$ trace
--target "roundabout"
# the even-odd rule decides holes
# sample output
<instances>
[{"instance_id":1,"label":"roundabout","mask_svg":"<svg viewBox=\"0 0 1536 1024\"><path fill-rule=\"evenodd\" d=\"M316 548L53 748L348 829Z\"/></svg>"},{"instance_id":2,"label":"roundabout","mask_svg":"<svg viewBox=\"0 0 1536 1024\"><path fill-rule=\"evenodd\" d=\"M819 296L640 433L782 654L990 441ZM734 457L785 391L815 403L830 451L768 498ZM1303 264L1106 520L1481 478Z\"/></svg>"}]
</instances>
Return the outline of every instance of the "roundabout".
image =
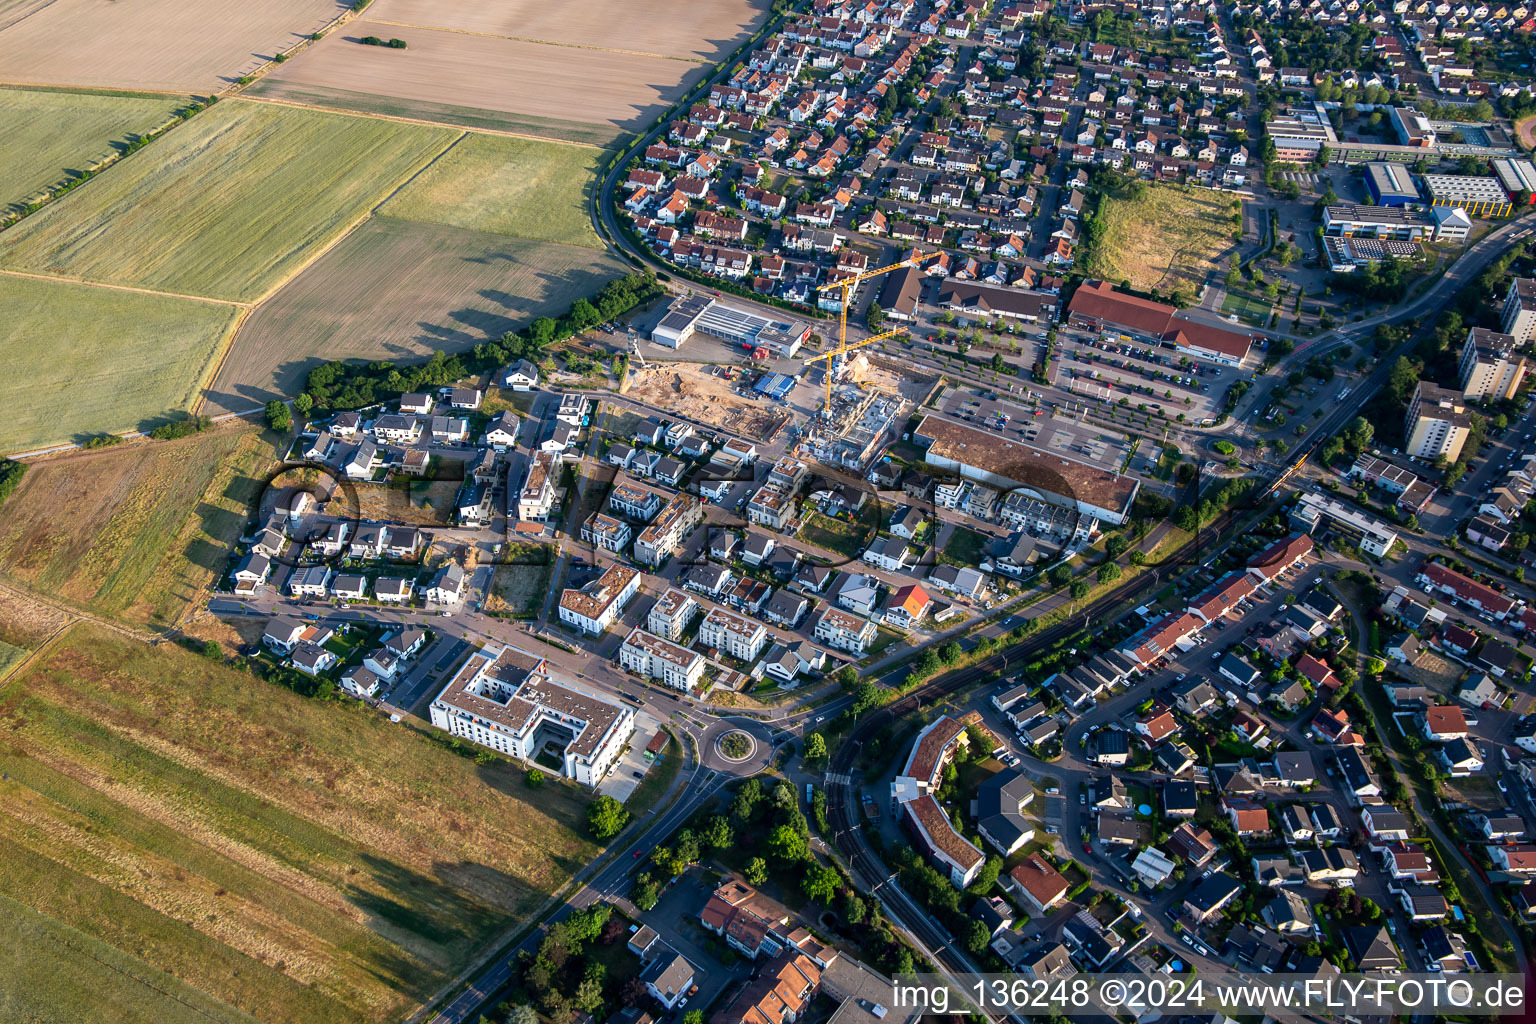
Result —
<instances>
[{"instance_id":1,"label":"roundabout","mask_svg":"<svg viewBox=\"0 0 1536 1024\"><path fill-rule=\"evenodd\" d=\"M773 730L763 723L744 718L716 719L699 739L700 762L707 768L743 777L755 774L766 768L774 753Z\"/></svg>"}]
</instances>

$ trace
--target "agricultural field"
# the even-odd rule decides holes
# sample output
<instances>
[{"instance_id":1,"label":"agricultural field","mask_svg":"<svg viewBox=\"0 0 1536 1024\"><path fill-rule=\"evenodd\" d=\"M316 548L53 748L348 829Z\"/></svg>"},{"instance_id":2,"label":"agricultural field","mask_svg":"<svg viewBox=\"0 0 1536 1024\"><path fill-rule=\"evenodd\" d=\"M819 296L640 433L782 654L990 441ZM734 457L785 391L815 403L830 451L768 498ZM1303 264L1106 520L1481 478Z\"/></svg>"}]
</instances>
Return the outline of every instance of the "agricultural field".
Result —
<instances>
[{"instance_id":1,"label":"agricultural field","mask_svg":"<svg viewBox=\"0 0 1536 1024\"><path fill-rule=\"evenodd\" d=\"M234 510L209 503L234 500L208 491L223 463L257 435L238 425L168 442L145 442L122 448L71 454L35 463L7 501L0 522L0 573L50 596L117 615L140 603L160 609L171 593L188 582L186 569L162 576L158 571L173 548L185 558L195 540L204 546L192 552L202 565L205 580L223 565L229 544L244 524L244 515L233 521ZM204 536L189 535L189 516Z\"/></svg>"},{"instance_id":2,"label":"agricultural field","mask_svg":"<svg viewBox=\"0 0 1536 1024\"><path fill-rule=\"evenodd\" d=\"M597 50L611 49L706 62L718 61L744 41L766 19L768 4L763 0L686 0L686 26L679 23L683 10L679 0L587 0L579 4L551 4L537 0L483 0L447 5L427 0L379 0L369 8L370 18L383 23L485 34Z\"/></svg>"},{"instance_id":3,"label":"agricultural field","mask_svg":"<svg viewBox=\"0 0 1536 1024\"><path fill-rule=\"evenodd\" d=\"M655 119L707 70L707 65L627 51L590 49L363 20L351 22L264 77L253 96L383 113L376 100L395 101L390 109L411 111L414 104L426 104L413 117L431 119L433 107L476 108L538 119L517 130L545 137L605 145ZM408 45L404 50L358 45L359 38L370 35L403 39Z\"/></svg>"},{"instance_id":4,"label":"agricultural field","mask_svg":"<svg viewBox=\"0 0 1536 1024\"><path fill-rule=\"evenodd\" d=\"M21 452L99 432L135 429L188 407L201 388L210 363L234 324L238 311L234 306L0 274L0 347L7 355L7 372L0 384L0 398L8 412L0 431L0 451Z\"/></svg>"},{"instance_id":5,"label":"agricultural field","mask_svg":"<svg viewBox=\"0 0 1536 1024\"><path fill-rule=\"evenodd\" d=\"M101 990L125 1005L112 1007L113 1020L368 1024L404 1018L451 980L482 949L534 914L596 850L577 834L587 800L574 786L550 781L532 800L519 768L481 765L454 753L411 726L396 725L353 704L307 700L170 644L150 647L90 623L78 623L0 689L0 717L7 723L0 753L0 906L27 909L9 914L0 997L7 1020L75 1021L81 979L115 975Z\"/></svg>"},{"instance_id":6,"label":"agricultural field","mask_svg":"<svg viewBox=\"0 0 1536 1024\"><path fill-rule=\"evenodd\" d=\"M252 511L264 490L267 478L282 457L273 435L249 429L219 462L201 495L185 518L149 580L122 614L130 620L156 626L175 626L192 605L202 606L198 599L221 577L235 540L241 535Z\"/></svg>"},{"instance_id":7,"label":"agricultural field","mask_svg":"<svg viewBox=\"0 0 1536 1024\"><path fill-rule=\"evenodd\" d=\"M324 27L347 8L335 0L254 0L221 8L217 17L203 17L179 0L137 0L130 4L109 0L22 0L0 3L0 65L9 81L61 85L205 93L219 91L259 67L272 56Z\"/></svg>"},{"instance_id":8,"label":"agricultural field","mask_svg":"<svg viewBox=\"0 0 1536 1024\"><path fill-rule=\"evenodd\" d=\"M587 147L505 136L477 134L467 137L378 208L380 216L446 225L540 241L604 248L593 230L587 210L587 194L596 182L600 151Z\"/></svg>"},{"instance_id":9,"label":"agricultural field","mask_svg":"<svg viewBox=\"0 0 1536 1024\"><path fill-rule=\"evenodd\" d=\"M1181 287L1192 296L1212 271L1226 266L1227 253L1234 249L1232 205L1239 201L1222 193L1176 185L1138 183L1129 187L1129 194L1106 194L1100 203L1098 216L1104 223L1104 234L1092 256L1091 273L1113 283L1129 281L1133 288L1144 291L1157 290L1167 294Z\"/></svg>"},{"instance_id":10,"label":"agricultural field","mask_svg":"<svg viewBox=\"0 0 1536 1024\"><path fill-rule=\"evenodd\" d=\"M182 98L154 94L73 92L64 90L0 87L0 123L6 126L6 145L0 149L0 218L20 208L24 201L115 156L131 138L149 133L172 120L174 112L185 103Z\"/></svg>"},{"instance_id":11,"label":"agricultural field","mask_svg":"<svg viewBox=\"0 0 1536 1024\"><path fill-rule=\"evenodd\" d=\"M538 315L563 313L576 298L588 296L626 269L616 258L581 247L522 241L440 225L373 217L249 315L206 396L211 412L248 410L276 397L290 397L300 389L309 370L327 360L426 359L434 350L462 351L524 325Z\"/></svg>"},{"instance_id":12,"label":"agricultural field","mask_svg":"<svg viewBox=\"0 0 1536 1024\"><path fill-rule=\"evenodd\" d=\"M260 298L367 214L368 210L457 139L455 131L231 99L201 113L144 151L9 229L3 263L10 269L169 292L249 302Z\"/></svg>"}]
</instances>

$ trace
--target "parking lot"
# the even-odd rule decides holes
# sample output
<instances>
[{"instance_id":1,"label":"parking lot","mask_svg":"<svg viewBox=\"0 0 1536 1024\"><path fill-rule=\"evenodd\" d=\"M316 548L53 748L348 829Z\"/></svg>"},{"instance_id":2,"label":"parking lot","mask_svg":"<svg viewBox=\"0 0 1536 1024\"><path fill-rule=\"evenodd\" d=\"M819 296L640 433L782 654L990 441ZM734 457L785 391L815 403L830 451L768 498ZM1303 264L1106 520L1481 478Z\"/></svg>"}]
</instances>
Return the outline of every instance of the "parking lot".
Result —
<instances>
[{"instance_id":1,"label":"parking lot","mask_svg":"<svg viewBox=\"0 0 1536 1024\"><path fill-rule=\"evenodd\" d=\"M1151 348L1113 336L1071 335L1059 340L1057 385L1078 395L1117 405L1123 398L1136 405L1144 404L1161 408L1168 418L1176 421L1181 414L1189 424L1215 418L1228 386L1240 377L1241 371L1194 360L1168 349Z\"/></svg>"}]
</instances>

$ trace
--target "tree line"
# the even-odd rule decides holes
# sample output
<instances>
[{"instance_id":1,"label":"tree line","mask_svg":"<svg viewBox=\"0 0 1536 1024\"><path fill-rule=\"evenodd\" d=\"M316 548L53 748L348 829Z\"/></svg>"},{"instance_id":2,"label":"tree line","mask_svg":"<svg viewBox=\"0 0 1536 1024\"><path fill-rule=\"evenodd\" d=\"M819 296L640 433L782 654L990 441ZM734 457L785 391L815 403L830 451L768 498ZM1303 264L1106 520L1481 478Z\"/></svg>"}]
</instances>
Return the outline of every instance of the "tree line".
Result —
<instances>
[{"instance_id":1,"label":"tree line","mask_svg":"<svg viewBox=\"0 0 1536 1024\"><path fill-rule=\"evenodd\" d=\"M304 390L317 410L340 411L364 408L401 394L439 387L521 359L536 360L544 348L625 313L661 293L656 280L650 273L637 273L609 282L591 299L577 299L566 313L558 317L540 316L521 329L475 346L470 352L450 355L439 349L428 360L406 363L383 361L360 364L335 361L318 366L309 373Z\"/></svg>"}]
</instances>

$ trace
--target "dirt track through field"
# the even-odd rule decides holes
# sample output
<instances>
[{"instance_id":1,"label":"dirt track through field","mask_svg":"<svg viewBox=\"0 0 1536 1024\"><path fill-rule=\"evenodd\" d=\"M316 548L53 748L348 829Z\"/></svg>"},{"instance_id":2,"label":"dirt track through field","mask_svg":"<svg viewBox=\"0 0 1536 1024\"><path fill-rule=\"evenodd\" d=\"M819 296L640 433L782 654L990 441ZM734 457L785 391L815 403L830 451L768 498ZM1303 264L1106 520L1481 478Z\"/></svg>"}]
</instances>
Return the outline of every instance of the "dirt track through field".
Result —
<instances>
[{"instance_id":1,"label":"dirt track through field","mask_svg":"<svg viewBox=\"0 0 1536 1024\"><path fill-rule=\"evenodd\" d=\"M28 279L53 282L63 281L68 283L90 287L130 293L188 300L199 302L245 309L252 307L255 303L197 295L95 281L61 275L38 274L0 268L0 275Z\"/></svg>"}]
</instances>

